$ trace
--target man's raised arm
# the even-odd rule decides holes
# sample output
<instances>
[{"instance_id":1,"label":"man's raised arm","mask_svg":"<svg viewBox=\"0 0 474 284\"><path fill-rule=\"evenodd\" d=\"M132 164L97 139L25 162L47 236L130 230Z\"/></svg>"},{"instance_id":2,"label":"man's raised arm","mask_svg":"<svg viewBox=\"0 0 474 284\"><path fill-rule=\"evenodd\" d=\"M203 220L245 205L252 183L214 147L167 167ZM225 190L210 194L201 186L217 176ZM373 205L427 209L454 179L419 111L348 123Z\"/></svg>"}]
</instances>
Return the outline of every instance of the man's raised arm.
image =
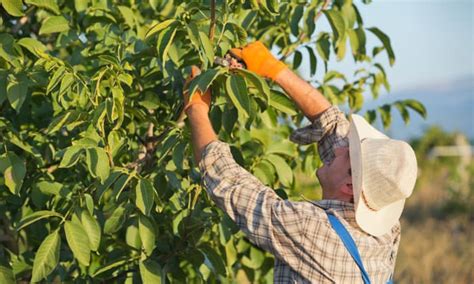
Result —
<instances>
[{"instance_id":1,"label":"man's raised arm","mask_svg":"<svg viewBox=\"0 0 474 284\"><path fill-rule=\"evenodd\" d=\"M261 42L257 41L242 48L235 48L230 51L235 56L242 59L246 64L249 70L253 71L260 75L271 79L281 86L285 91L293 100L297 106L311 122L319 115L331 106L329 102L319 91L297 75L292 71L282 62L275 58L265 46Z\"/></svg>"},{"instance_id":2,"label":"man's raised arm","mask_svg":"<svg viewBox=\"0 0 474 284\"><path fill-rule=\"evenodd\" d=\"M291 97L298 107L310 121L315 121L313 120L332 105L329 102L319 91L297 75L288 68L286 68L280 72L275 79L275 82L283 88L287 94Z\"/></svg>"},{"instance_id":3,"label":"man's raised arm","mask_svg":"<svg viewBox=\"0 0 474 284\"><path fill-rule=\"evenodd\" d=\"M243 60L247 66L248 69L264 77L271 79L280 85L303 113L311 122L311 125L298 129L292 133L290 140L299 144L319 143L318 151L323 162L328 163L332 161L335 156L334 149L340 147L348 147L348 141L346 137L349 129L349 123L345 117L344 113L339 110L336 106L332 106L329 102L318 90L302 79L289 69L285 64L274 57L271 53L261 42L257 41L242 48L234 48L230 50L231 54Z\"/></svg>"}]
</instances>

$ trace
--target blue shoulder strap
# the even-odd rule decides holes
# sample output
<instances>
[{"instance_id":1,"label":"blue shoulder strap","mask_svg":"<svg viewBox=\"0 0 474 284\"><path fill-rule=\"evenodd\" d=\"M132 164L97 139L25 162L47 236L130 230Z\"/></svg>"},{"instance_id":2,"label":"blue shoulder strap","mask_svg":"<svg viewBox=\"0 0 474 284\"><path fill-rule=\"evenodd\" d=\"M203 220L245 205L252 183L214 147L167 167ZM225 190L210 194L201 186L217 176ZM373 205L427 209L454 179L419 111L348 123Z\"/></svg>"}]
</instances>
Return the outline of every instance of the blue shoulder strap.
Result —
<instances>
[{"instance_id":1,"label":"blue shoulder strap","mask_svg":"<svg viewBox=\"0 0 474 284\"><path fill-rule=\"evenodd\" d=\"M371 284L369 276L364 267L359 253L356 245L353 239L350 234L344 226L337 217L327 211L326 212L331 225L336 232L339 236L342 241L361 271L363 280L365 284Z\"/></svg>"},{"instance_id":2,"label":"blue shoulder strap","mask_svg":"<svg viewBox=\"0 0 474 284\"><path fill-rule=\"evenodd\" d=\"M369 276L363 265L361 258L356 245L353 239L350 234L344 226L336 216L331 213L327 211L326 212L331 225L338 235L356 263L361 271L362 277L365 284L371 284ZM391 277L387 282L387 284L394 284Z\"/></svg>"}]
</instances>

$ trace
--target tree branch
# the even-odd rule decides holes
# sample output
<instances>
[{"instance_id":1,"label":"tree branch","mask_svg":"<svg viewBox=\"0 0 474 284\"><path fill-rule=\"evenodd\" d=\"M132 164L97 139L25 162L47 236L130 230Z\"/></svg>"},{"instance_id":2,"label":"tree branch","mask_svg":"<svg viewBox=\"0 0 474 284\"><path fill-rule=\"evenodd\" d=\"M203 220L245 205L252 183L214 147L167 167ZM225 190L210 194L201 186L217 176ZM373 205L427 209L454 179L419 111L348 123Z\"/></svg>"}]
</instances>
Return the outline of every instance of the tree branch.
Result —
<instances>
[{"instance_id":1,"label":"tree branch","mask_svg":"<svg viewBox=\"0 0 474 284\"><path fill-rule=\"evenodd\" d=\"M209 31L209 38L211 42L213 41L215 29L216 19L215 12L215 8L216 2L215 0L211 0L211 5L210 9L211 15L211 19Z\"/></svg>"},{"instance_id":2,"label":"tree branch","mask_svg":"<svg viewBox=\"0 0 474 284\"><path fill-rule=\"evenodd\" d=\"M166 134L173 128L169 126L165 128L163 132L157 136L154 136L154 124L150 122L147 132L145 140L145 144L142 148L138 155L137 160L125 166L130 169L132 168L140 170L144 164L150 163L153 158L157 145L166 138ZM210 13L209 39L212 43L215 34L216 18L216 0L211 0ZM186 117L184 110L184 104L183 104L179 113L176 123L177 127L180 128L184 127L184 121Z\"/></svg>"}]
</instances>

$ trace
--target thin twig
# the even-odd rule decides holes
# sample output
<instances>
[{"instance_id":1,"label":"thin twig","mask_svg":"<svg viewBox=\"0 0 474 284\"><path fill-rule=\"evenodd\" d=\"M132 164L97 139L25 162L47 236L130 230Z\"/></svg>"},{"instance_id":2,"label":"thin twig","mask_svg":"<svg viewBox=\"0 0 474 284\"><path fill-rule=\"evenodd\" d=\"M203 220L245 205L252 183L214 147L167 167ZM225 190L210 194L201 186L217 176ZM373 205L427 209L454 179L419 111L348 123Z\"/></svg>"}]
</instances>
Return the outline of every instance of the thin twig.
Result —
<instances>
[{"instance_id":1,"label":"thin twig","mask_svg":"<svg viewBox=\"0 0 474 284\"><path fill-rule=\"evenodd\" d=\"M213 41L215 29L216 20L215 13L215 8L216 2L215 0L211 0L211 8L210 6L211 12L211 19L209 31L209 38L211 42Z\"/></svg>"},{"instance_id":2,"label":"thin twig","mask_svg":"<svg viewBox=\"0 0 474 284\"><path fill-rule=\"evenodd\" d=\"M156 146L162 141L171 130L173 128L170 126L166 127L160 135L154 137L154 124L150 123L148 127L147 133L145 141L145 145L139 153L137 160L129 164L125 167L136 169L141 167L152 159L156 150ZM215 34L216 18L216 0L211 0L210 13L211 11L210 17L209 38L212 43ZM185 126L184 121L186 117L184 110L184 105L183 105L176 120L176 124L179 129Z\"/></svg>"}]
</instances>

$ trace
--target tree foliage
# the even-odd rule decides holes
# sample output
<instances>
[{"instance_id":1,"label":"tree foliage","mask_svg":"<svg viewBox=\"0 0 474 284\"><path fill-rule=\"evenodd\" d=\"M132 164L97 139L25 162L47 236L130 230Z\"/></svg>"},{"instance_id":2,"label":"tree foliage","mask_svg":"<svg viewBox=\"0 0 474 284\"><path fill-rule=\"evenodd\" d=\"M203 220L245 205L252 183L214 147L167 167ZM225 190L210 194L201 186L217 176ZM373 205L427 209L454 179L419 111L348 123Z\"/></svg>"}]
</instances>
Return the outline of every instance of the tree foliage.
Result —
<instances>
[{"instance_id":1,"label":"tree foliage","mask_svg":"<svg viewBox=\"0 0 474 284\"><path fill-rule=\"evenodd\" d=\"M304 64L313 77L317 69L324 68L324 77L314 85L333 103L347 106L350 112L359 112L364 102L364 94L377 97L382 86L389 91L389 84L378 55L384 50L391 66L396 61L389 37L378 28L365 26L356 5L349 0L305 1L250 0L220 1L139 0L129 1L99 0L0 0L0 208L2 237L0 251L0 277L2 283L12 283L16 280L69 282L75 279L105 281L157 283L170 281L191 282L236 280L264 281L272 278L273 258L248 243L229 218L214 206L203 192L197 167L192 160L189 129L183 124L182 101L183 83L191 65L199 65L204 72L190 83L191 90L212 88L214 101L210 114L213 125L222 140L229 142L236 160L286 199L286 191L297 186L292 170L299 169L311 175L319 163L315 146L297 147L287 140L291 126L304 123L291 101L275 86L247 70L232 70L214 64L215 56L223 57L229 49L257 39L263 41L295 70ZM328 61L335 56L339 60L349 59L349 52L361 68L355 71L351 79L329 68ZM415 100L394 103L406 122L409 118L407 107L424 114L424 107ZM379 113L385 125L390 123L391 104L366 113L372 121ZM381 42L369 54L365 39L371 34ZM318 22L328 20L331 30L318 32Z\"/></svg>"}]
</instances>

